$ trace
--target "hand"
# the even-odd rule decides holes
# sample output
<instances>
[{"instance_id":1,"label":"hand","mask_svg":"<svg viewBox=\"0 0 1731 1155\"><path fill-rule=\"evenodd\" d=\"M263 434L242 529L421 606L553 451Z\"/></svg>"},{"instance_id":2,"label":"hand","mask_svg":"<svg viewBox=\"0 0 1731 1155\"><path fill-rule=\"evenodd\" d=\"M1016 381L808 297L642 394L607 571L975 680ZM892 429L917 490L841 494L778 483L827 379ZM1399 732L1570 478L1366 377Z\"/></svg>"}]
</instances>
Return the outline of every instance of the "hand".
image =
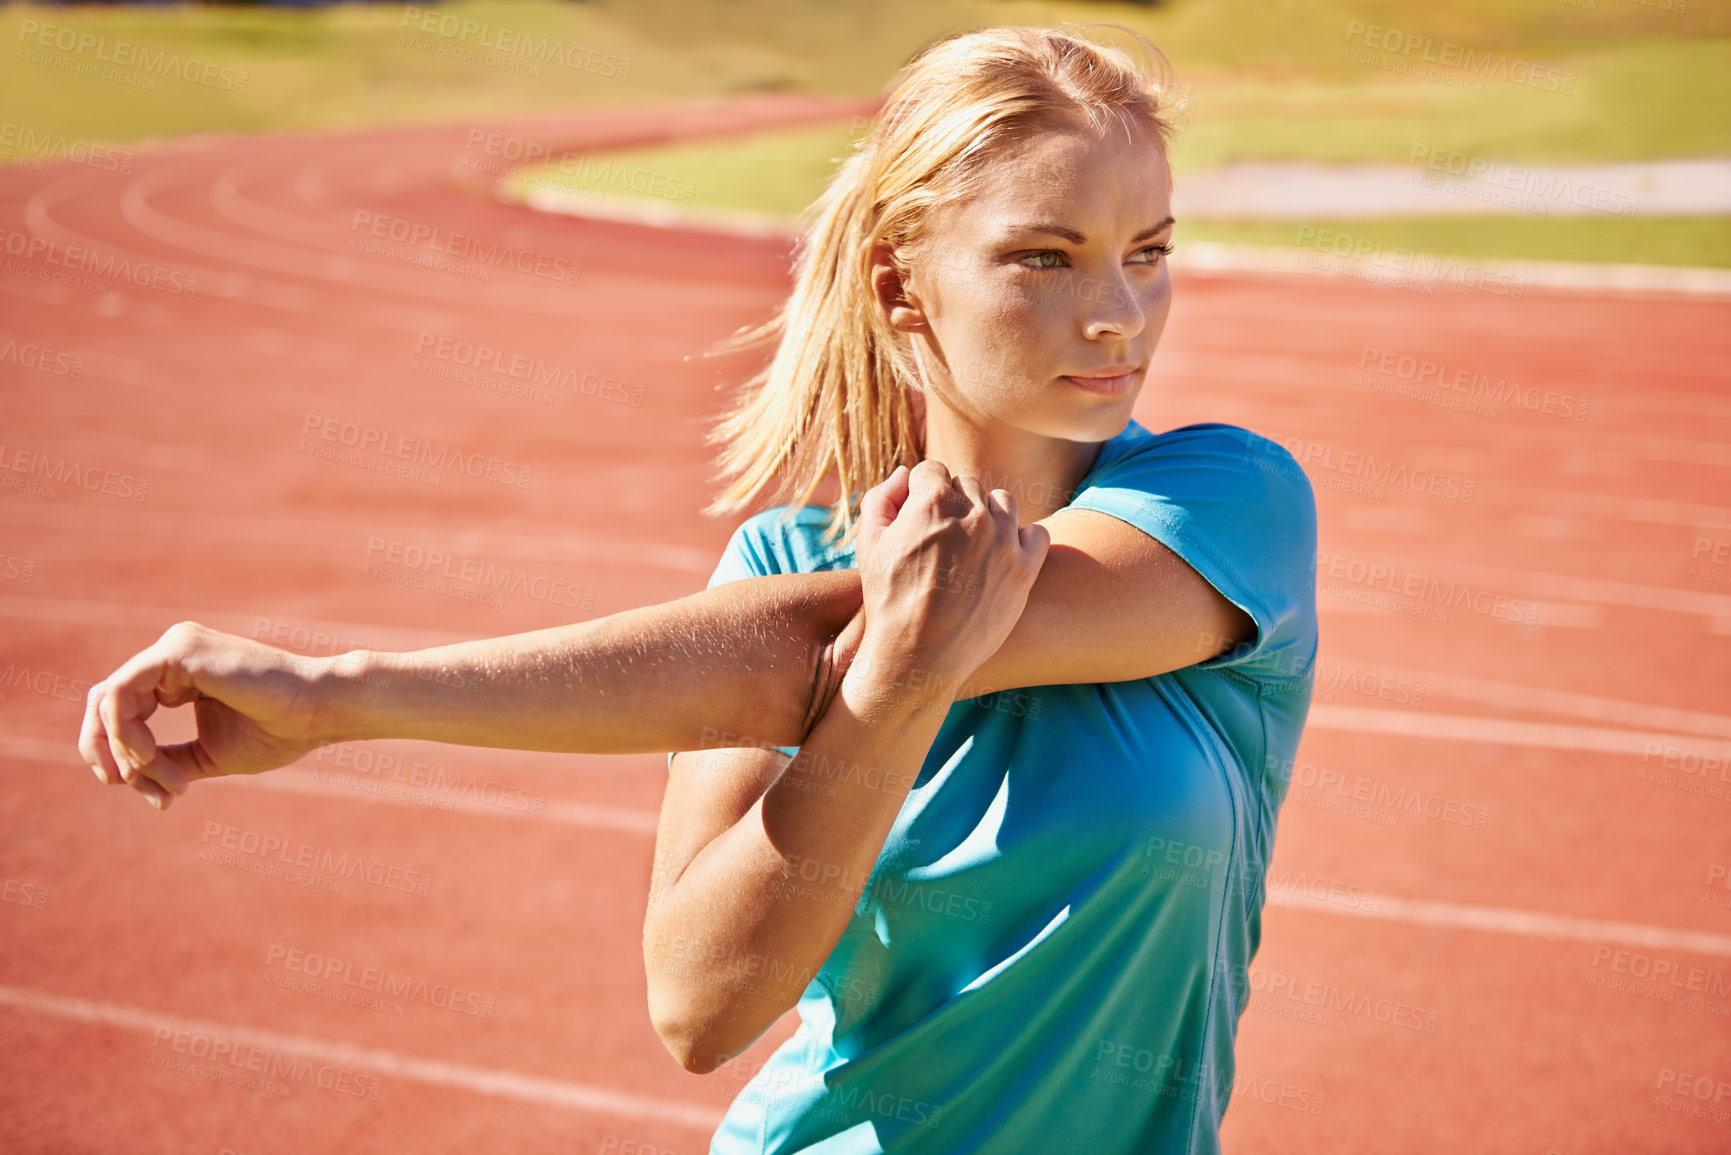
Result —
<instances>
[{"instance_id":1,"label":"hand","mask_svg":"<svg viewBox=\"0 0 1731 1155\"><path fill-rule=\"evenodd\" d=\"M1044 526L1019 526L1015 498L1002 488L986 493L976 477L953 477L941 462L927 459L909 470L905 465L863 496L857 550L867 634L861 648L901 669L912 668L958 684L996 652L1018 621L1051 542Z\"/></svg>"},{"instance_id":2,"label":"hand","mask_svg":"<svg viewBox=\"0 0 1731 1155\"><path fill-rule=\"evenodd\" d=\"M79 752L105 785L131 784L161 811L197 779L234 774L252 774L289 764L323 743L315 737L313 682L327 663L182 621L90 690L79 739ZM194 742L158 747L146 722L159 705L172 707L193 703L198 736Z\"/></svg>"}]
</instances>

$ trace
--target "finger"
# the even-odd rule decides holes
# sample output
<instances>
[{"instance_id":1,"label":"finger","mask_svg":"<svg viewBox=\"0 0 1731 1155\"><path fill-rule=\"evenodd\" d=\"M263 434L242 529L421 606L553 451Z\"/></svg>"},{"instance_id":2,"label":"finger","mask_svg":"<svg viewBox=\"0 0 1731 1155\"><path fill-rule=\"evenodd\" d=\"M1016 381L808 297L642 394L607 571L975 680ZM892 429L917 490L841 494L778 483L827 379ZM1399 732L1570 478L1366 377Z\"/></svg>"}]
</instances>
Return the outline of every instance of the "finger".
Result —
<instances>
[{"instance_id":1,"label":"finger","mask_svg":"<svg viewBox=\"0 0 1731 1155\"><path fill-rule=\"evenodd\" d=\"M1018 532L1020 545L1026 558L1037 572L1042 565L1047 555L1050 543L1050 535L1046 527L1037 522L1019 526Z\"/></svg>"},{"instance_id":2,"label":"finger","mask_svg":"<svg viewBox=\"0 0 1731 1155\"><path fill-rule=\"evenodd\" d=\"M999 487L988 492L988 499L993 509L1008 517L1014 525L1017 519L1017 507L1014 496L1006 490Z\"/></svg>"},{"instance_id":3,"label":"finger","mask_svg":"<svg viewBox=\"0 0 1731 1155\"><path fill-rule=\"evenodd\" d=\"M134 788L144 795L151 805L159 811L165 810L171 803L173 796L161 786L147 778L140 776L133 781Z\"/></svg>"},{"instance_id":4,"label":"finger","mask_svg":"<svg viewBox=\"0 0 1731 1155\"><path fill-rule=\"evenodd\" d=\"M120 784L122 780L107 740L107 733L102 724L98 711L98 701L105 689L105 683L99 683L89 691L80 731L78 746L81 755L94 772L99 781L106 785Z\"/></svg>"},{"instance_id":5,"label":"finger","mask_svg":"<svg viewBox=\"0 0 1731 1155\"><path fill-rule=\"evenodd\" d=\"M106 682L107 688L98 701L99 716L107 732L109 746L124 775L128 768L136 769L154 760L156 748L154 738L144 720L153 714L158 704L158 688L168 670L169 662L159 645L153 645L123 664Z\"/></svg>"},{"instance_id":6,"label":"finger","mask_svg":"<svg viewBox=\"0 0 1731 1155\"><path fill-rule=\"evenodd\" d=\"M900 465L885 480L867 491L861 501L859 533L863 544L869 548L885 528L892 523L908 497L908 466Z\"/></svg>"},{"instance_id":7,"label":"finger","mask_svg":"<svg viewBox=\"0 0 1731 1155\"><path fill-rule=\"evenodd\" d=\"M224 776L216 768L203 746L201 739L159 747L159 762L171 763L181 782L187 784L208 778ZM184 793L184 787L176 793Z\"/></svg>"},{"instance_id":8,"label":"finger","mask_svg":"<svg viewBox=\"0 0 1731 1155\"><path fill-rule=\"evenodd\" d=\"M107 744L118 767L122 778L129 783L133 782L141 767L154 758L154 741L147 728L134 716L127 716L126 711L135 709L129 700L133 697L117 686L110 686L98 701L98 713L107 736ZM144 730L145 740L141 740L138 732Z\"/></svg>"},{"instance_id":9,"label":"finger","mask_svg":"<svg viewBox=\"0 0 1731 1155\"><path fill-rule=\"evenodd\" d=\"M953 483L950 473L945 465L936 459L928 458L916 464L909 473L910 496L942 495L946 491L953 492Z\"/></svg>"},{"instance_id":10,"label":"finger","mask_svg":"<svg viewBox=\"0 0 1731 1155\"><path fill-rule=\"evenodd\" d=\"M982 484L978 478L972 475L961 475L954 479L955 485L968 499L970 503L990 513L991 507Z\"/></svg>"},{"instance_id":11,"label":"finger","mask_svg":"<svg viewBox=\"0 0 1731 1155\"><path fill-rule=\"evenodd\" d=\"M138 774L143 778L154 783L170 794L177 795L185 793L189 782L188 777L174 759L164 756L163 749L159 747L156 758L139 769Z\"/></svg>"}]
</instances>

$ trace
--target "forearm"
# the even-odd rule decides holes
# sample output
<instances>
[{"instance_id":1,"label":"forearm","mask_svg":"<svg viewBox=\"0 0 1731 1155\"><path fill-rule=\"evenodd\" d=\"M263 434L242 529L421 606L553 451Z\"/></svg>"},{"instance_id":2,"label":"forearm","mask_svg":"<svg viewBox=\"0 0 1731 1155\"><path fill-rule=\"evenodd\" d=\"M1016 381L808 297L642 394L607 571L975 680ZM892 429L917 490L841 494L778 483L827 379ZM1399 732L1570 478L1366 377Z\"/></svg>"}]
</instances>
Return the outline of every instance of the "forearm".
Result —
<instances>
[{"instance_id":1,"label":"forearm","mask_svg":"<svg viewBox=\"0 0 1731 1155\"><path fill-rule=\"evenodd\" d=\"M796 757L744 817L698 852L678 878L654 897L645 921L645 955L652 1017L690 1070L710 1071L746 1048L794 1004L834 948L854 911L891 828L942 723L949 699L910 693L883 661L863 651Z\"/></svg>"},{"instance_id":2,"label":"forearm","mask_svg":"<svg viewBox=\"0 0 1731 1155\"><path fill-rule=\"evenodd\" d=\"M626 611L584 623L404 653L357 652L323 662L312 691L318 738L324 742L385 738L411 738L475 746L586 753L654 752L716 746L716 733L751 733L779 746L801 743L824 700L836 691L828 647L858 613L862 597L856 572L779 575L730 582L671 602Z\"/></svg>"}]
</instances>

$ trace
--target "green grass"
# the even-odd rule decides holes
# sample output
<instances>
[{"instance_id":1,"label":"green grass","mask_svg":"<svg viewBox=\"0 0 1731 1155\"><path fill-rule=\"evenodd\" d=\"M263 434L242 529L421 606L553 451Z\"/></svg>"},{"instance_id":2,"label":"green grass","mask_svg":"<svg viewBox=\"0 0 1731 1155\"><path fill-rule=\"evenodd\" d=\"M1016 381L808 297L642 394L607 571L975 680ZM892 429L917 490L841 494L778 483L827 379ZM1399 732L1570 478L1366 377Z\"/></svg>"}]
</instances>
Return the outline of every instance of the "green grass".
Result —
<instances>
[{"instance_id":1,"label":"green grass","mask_svg":"<svg viewBox=\"0 0 1731 1155\"><path fill-rule=\"evenodd\" d=\"M437 7L437 13L582 45L632 62L627 81L550 65L534 78L404 45L404 9L357 5L298 11L221 6L129 8L8 6L0 12L0 41L12 46L0 75L0 109L9 121L71 138L123 143L188 133L316 129L700 98L734 92L797 89L858 96L877 95L910 53L941 34L998 23L1122 22L1148 33L1172 59L1193 97L1175 161L1182 170L1236 158L1382 159L1405 156L1417 142L1532 161L1724 154L1731 147L1731 1L1690 0L1681 14L1626 0L1596 0L1596 11L1548 0L1447 0L1418 8L1388 0L1173 0L1160 6L1019 0L647 0L576 4L548 0L463 0ZM1566 70L1577 78L1569 96L1493 80L1478 94L1341 59L1353 21L1387 26ZM27 21L172 51L250 74L242 94L164 77L153 92L81 75L16 55L26 45L66 62L91 61L91 52L60 54L20 35Z\"/></svg>"},{"instance_id":2,"label":"green grass","mask_svg":"<svg viewBox=\"0 0 1731 1155\"><path fill-rule=\"evenodd\" d=\"M645 170L691 186L693 205L794 217L817 196L851 146L859 125L840 125L763 133L674 147L615 151L594 159L617 170ZM591 167L571 160L561 160L519 171L514 180L520 187L541 184L620 195L606 173L590 176Z\"/></svg>"},{"instance_id":3,"label":"green grass","mask_svg":"<svg viewBox=\"0 0 1731 1155\"><path fill-rule=\"evenodd\" d=\"M876 96L913 51L946 33L988 25L1112 21L1139 28L1164 49L1189 95L1173 159L1180 174L1240 158L1405 162L1416 144L1520 162L1608 160L1731 154L1731 0L1689 0L1682 14L1630 0L1592 0L1594 9L1550 0L1445 0L1420 7L1393 0L1171 0L1159 6L1025 0L633 0L573 4L552 0L457 0L431 12L575 44L631 62L626 80L544 63L537 77L496 66L513 61L508 52L481 49L485 62L458 59L403 42L406 9L356 5L299 12L223 5L137 8L6 6L0 13L0 41L12 46L0 77L0 152L20 153L19 136L125 145L195 133L311 131L689 100L753 91L802 90L849 96ZM852 135L845 126L630 155L629 163L691 182L698 204L792 215L814 196ZM1377 223L1461 253L1601 259L1723 261L1723 229L1717 221L1473 220ZM1556 69L1572 78L1569 95L1492 79L1478 92L1408 76L1350 58L1355 23L1388 27ZM29 21L247 72L244 92L159 75L154 91L80 74L63 66L95 63L93 53L42 48L25 31ZM477 48L474 42L431 34L435 46ZM1208 226L1248 237L1263 226Z\"/></svg>"},{"instance_id":4,"label":"green grass","mask_svg":"<svg viewBox=\"0 0 1731 1155\"><path fill-rule=\"evenodd\" d=\"M1489 258L1565 260L1731 267L1731 217L1628 218L1619 216L1564 217L1512 214L1505 216L1418 217L1308 223L1372 240L1388 247ZM815 197L852 144L855 125L766 133L707 144L615 152L595 159L619 170L655 173L690 188L692 205L771 214L791 219ZM1181 223L1177 238L1265 245L1297 245L1301 222L1225 222L1192 220ZM618 180L609 186L606 175L588 181L571 176L572 162L565 162L566 174L556 174L557 165L525 170L517 178L521 186L545 179L618 197Z\"/></svg>"}]
</instances>

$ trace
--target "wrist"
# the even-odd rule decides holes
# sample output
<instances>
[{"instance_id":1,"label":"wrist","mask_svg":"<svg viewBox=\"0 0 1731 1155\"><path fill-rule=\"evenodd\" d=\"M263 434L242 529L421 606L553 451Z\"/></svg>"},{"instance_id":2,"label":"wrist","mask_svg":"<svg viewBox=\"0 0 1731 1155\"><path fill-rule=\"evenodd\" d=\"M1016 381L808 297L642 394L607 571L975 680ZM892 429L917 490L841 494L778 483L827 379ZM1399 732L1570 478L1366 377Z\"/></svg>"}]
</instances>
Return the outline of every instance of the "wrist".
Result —
<instances>
[{"instance_id":1,"label":"wrist","mask_svg":"<svg viewBox=\"0 0 1731 1155\"><path fill-rule=\"evenodd\" d=\"M852 701L873 704L875 709L912 713L928 710L944 711L952 704L968 673L933 664L929 658L916 650L888 640L876 639L867 634L843 679L842 688Z\"/></svg>"},{"instance_id":2,"label":"wrist","mask_svg":"<svg viewBox=\"0 0 1731 1155\"><path fill-rule=\"evenodd\" d=\"M384 736L371 733L366 723L368 712L363 697L369 688L383 684L380 662L382 655L363 650L354 650L343 654L317 659L308 677L308 712L306 724L307 736L317 747Z\"/></svg>"}]
</instances>

